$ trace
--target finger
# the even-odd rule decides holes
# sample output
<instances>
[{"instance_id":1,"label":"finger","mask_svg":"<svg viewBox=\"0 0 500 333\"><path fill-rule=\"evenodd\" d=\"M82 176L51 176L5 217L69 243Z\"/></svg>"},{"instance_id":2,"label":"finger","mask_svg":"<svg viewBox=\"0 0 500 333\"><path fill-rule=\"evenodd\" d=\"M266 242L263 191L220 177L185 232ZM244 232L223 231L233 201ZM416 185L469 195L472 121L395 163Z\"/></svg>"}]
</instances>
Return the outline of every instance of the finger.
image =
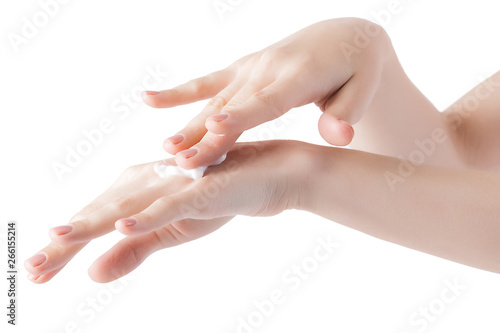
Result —
<instances>
[{"instance_id":1,"label":"finger","mask_svg":"<svg viewBox=\"0 0 500 333\"><path fill-rule=\"evenodd\" d=\"M28 278L34 283L38 284L42 284L47 282L53 278L57 273L63 269L65 265L63 265L63 266L55 270L43 275L39 276L31 274L28 275Z\"/></svg>"},{"instance_id":2,"label":"finger","mask_svg":"<svg viewBox=\"0 0 500 333\"><path fill-rule=\"evenodd\" d=\"M371 101L376 88L377 87L370 83L371 81L356 73L348 82L327 101L324 108L324 112L319 119L318 126L319 131L324 140L333 145L344 146L348 144L352 141L354 134L354 130L351 125L359 121Z\"/></svg>"},{"instance_id":3,"label":"finger","mask_svg":"<svg viewBox=\"0 0 500 333\"><path fill-rule=\"evenodd\" d=\"M221 91L219 94L211 99L200 113L195 117L179 132L175 135L165 140L163 146L166 151L171 154L175 154L180 151L190 148L201 140L207 131L205 124L206 119L210 116L219 112L236 93L241 86L237 83L232 83Z\"/></svg>"},{"instance_id":4,"label":"finger","mask_svg":"<svg viewBox=\"0 0 500 333\"><path fill-rule=\"evenodd\" d=\"M190 219L179 221L149 233L136 236L130 236L125 238L119 242L112 248L96 260L89 269L89 275L95 282L106 283L115 280L129 273L139 266L149 255L161 249L178 245L196 239L216 230L232 218L230 217L225 217L212 220L203 221Z\"/></svg>"},{"instance_id":5,"label":"finger","mask_svg":"<svg viewBox=\"0 0 500 333\"><path fill-rule=\"evenodd\" d=\"M318 124L318 129L320 134L324 140L333 145L338 146L345 146L349 144L352 140L354 136L354 130L352 126L348 123L336 117L330 113L324 112L320 117Z\"/></svg>"},{"instance_id":6,"label":"finger","mask_svg":"<svg viewBox=\"0 0 500 333\"><path fill-rule=\"evenodd\" d=\"M218 134L239 133L256 126L279 117L292 108L304 104L300 86L294 83L291 78L282 78L250 96L245 102L239 105L226 105L219 114L209 117L206 122L205 126L211 132Z\"/></svg>"},{"instance_id":7,"label":"finger","mask_svg":"<svg viewBox=\"0 0 500 333\"><path fill-rule=\"evenodd\" d=\"M163 181L155 185L140 190L133 193L124 195L116 199L82 220L74 222L68 225L52 228L49 233L52 240L58 243L67 245L76 243L87 242L110 232L114 230L114 224L118 219L129 216L143 210L160 197L169 193L173 190L181 187L191 181L183 177L176 177L176 180L171 180L169 186Z\"/></svg>"},{"instance_id":8,"label":"finger","mask_svg":"<svg viewBox=\"0 0 500 333\"><path fill-rule=\"evenodd\" d=\"M142 93L143 101L151 107L159 108L163 108L186 104L209 98L214 96L231 82L234 76L233 70L224 69L190 81L174 88L158 92L148 91Z\"/></svg>"},{"instance_id":9,"label":"finger","mask_svg":"<svg viewBox=\"0 0 500 333\"><path fill-rule=\"evenodd\" d=\"M36 254L24 262L25 267L30 274L30 280L36 283L44 283L48 281L60 271L87 243L82 243L70 245L63 245L52 242ZM70 223L81 219L85 218L101 208L119 193L128 191L132 187L136 186L137 180L129 180L139 172L140 168L130 168L107 190L96 198L89 204L82 209L70 219ZM126 177L129 183L121 184Z\"/></svg>"},{"instance_id":10,"label":"finger","mask_svg":"<svg viewBox=\"0 0 500 333\"><path fill-rule=\"evenodd\" d=\"M36 254L24 262L24 266L30 274L29 279L38 284L47 282L61 270L87 243L83 243L71 245L63 245L52 242ZM85 217L91 214L102 207L107 202L108 198L114 191L113 189L109 189L95 199L88 205L83 208L71 218L70 223L80 218Z\"/></svg>"},{"instance_id":11,"label":"finger","mask_svg":"<svg viewBox=\"0 0 500 333\"><path fill-rule=\"evenodd\" d=\"M70 246L57 244L57 243L52 242L35 255L24 262L24 266L28 272L35 276L42 276L48 274L57 270L57 272L73 258L86 244L86 243L75 244ZM45 279L40 280L36 282L40 283Z\"/></svg>"},{"instance_id":12,"label":"finger","mask_svg":"<svg viewBox=\"0 0 500 333\"><path fill-rule=\"evenodd\" d=\"M177 153L175 158L176 164L185 169L190 169L202 166L210 165L216 161L230 149L242 133L230 134L222 136L209 132L207 132L201 141L191 148Z\"/></svg>"},{"instance_id":13,"label":"finger","mask_svg":"<svg viewBox=\"0 0 500 333\"><path fill-rule=\"evenodd\" d=\"M182 152L176 155L176 160L177 164L184 168L189 169L200 166L209 165L217 160L230 149L241 133L236 134L238 135L230 134L226 136L216 135L205 130L206 133L202 139L198 138L197 142L199 142L188 151ZM247 100L259 87L254 84L247 84L236 92L227 105L231 105L236 106ZM203 128L205 128L206 116L203 120Z\"/></svg>"},{"instance_id":14,"label":"finger","mask_svg":"<svg viewBox=\"0 0 500 333\"><path fill-rule=\"evenodd\" d=\"M189 215L198 214L198 209L194 207L194 202L199 194L191 188L168 196L161 197L143 211L128 218L118 220L115 224L115 229L126 235L137 235L147 233L162 228L170 223L188 218Z\"/></svg>"},{"instance_id":15,"label":"finger","mask_svg":"<svg viewBox=\"0 0 500 333\"><path fill-rule=\"evenodd\" d=\"M70 219L70 223L87 218L89 216L96 211L100 209L122 193L128 193L139 186L143 187L144 179L140 177L142 169L144 170L145 165L136 165L125 170L119 178L106 190L78 212Z\"/></svg>"}]
</instances>

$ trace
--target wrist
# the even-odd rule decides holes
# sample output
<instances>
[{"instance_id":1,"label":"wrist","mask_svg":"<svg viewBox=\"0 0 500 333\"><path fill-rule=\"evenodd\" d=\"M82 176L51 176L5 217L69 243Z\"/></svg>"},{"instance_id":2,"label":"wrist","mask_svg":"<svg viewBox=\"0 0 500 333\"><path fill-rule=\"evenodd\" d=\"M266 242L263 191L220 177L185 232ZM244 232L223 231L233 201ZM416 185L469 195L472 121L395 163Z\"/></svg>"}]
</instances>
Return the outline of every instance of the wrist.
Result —
<instances>
[{"instance_id":1,"label":"wrist","mask_svg":"<svg viewBox=\"0 0 500 333\"><path fill-rule=\"evenodd\" d=\"M330 188L326 184L330 183L332 177L336 177L337 172L335 172L336 166L341 160L340 156L345 149L308 144L301 142L295 142L293 151L289 156L286 168L286 177L291 189L289 201L291 202L290 209L296 209L314 212L316 211L315 207L322 201L321 197L325 195L325 191L328 191L331 196L337 187Z\"/></svg>"}]
</instances>

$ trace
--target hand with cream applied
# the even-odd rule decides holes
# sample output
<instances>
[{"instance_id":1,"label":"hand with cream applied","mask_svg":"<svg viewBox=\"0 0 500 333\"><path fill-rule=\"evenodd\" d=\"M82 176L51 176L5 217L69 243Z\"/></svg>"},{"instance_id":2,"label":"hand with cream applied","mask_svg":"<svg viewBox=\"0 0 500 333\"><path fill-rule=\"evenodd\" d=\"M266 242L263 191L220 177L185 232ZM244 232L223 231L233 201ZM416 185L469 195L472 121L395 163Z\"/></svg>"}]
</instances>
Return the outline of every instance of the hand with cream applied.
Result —
<instances>
[{"instance_id":1,"label":"hand with cream applied","mask_svg":"<svg viewBox=\"0 0 500 333\"><path fill-rule=\"evenodd\" d=\"M176 167L173 159L129 167L110 188L74 216L67 225L52 228L48 234L54 241L25 262L25 266L30 274L29 278L36 283L45 283L55 275L90 241L115 230L125 233L142 231L140 235L132 235L122 240L95 262L89 270L91 278L99 282L112 281L135 269L147 256L161 249L181 244L203 236L219 228L237 214L250 215L274 215L291 206L295 190L295 178L285 166L296 164L297 156L291 143L271 143L238 144L229 152L225 161L220 164L208 167L203 178L194 181L188 171ZM180 218L178 209L182 209L186 216ZM175 214L177 221L170 221L173 216L168 211Z\"/></svg>"},{"instance_id":2,"label":"hand with cream applied","mask_svg":"<svg viewBox=\"0 0 500 333\"><path fill-rule=\"evenodd\" d=\"M208 166L203 166L188 170L186 170L176 165L169 164L168 161L163 161L155 164L154 167L155 172L162 178L167 178L174 175L184 176L190 178L194 180L198 180L202 178ZM223 154L218 160L214 162L211 166L221 164L225 159L227 154Z\"/></svg>"},{"instance_id":3,"label":"hand with cream applied","mask_svg":"<svg viewBox=\"0 0 500 333\"><path fill-rule=\"evenodd\" d=\"M76 215L69 225L54 228L49 232L53 242L24 263L34 283L45 283L56 274L91 240L116 229L127 236L94 262L88 271L91 278L98 282L110 282L136 269L151 253L196 239L216 230L236 215L265 216L277 214L287 209L299 209L306 210L376 237L414 249L500 274L500 260L498 224L500 193L500 177L498 173L487 173L422 165L395 192L390 189L382 174L387 170L396 169L402 161L395 158L358 151L312 145L295 141L270 141L266 142L235 144L221 165L209 167L204 177L196 181L184 176L159 177L154 170L155 162L128 168L113 186Z\"/></svg>"}]
</instances>

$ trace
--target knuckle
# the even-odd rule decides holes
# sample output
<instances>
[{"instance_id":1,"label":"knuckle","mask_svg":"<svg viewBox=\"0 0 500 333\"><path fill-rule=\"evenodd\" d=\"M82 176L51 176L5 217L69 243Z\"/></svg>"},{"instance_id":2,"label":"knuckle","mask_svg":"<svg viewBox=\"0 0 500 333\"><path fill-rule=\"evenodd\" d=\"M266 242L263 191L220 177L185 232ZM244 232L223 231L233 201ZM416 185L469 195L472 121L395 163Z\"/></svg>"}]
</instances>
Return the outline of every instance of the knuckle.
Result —
<instances>
[{"instance_id":1,"label":"knuckle","mask_svg":"<svg viewBox=\"0 0 500 333\"><path fill-rule=\"evenodd\" d=\"M158 204L164 208L167 207L175 207L175 199L172 199L174 198L168 196L164 196L157 200Z\"/></svg>"},{"instance_id":2,"label":"knuckle","mask_svg":"<svg viewBox=\"0 0 500 333\"><path fill-rule=\"evenodd\" d=\"M75 228L79 230L85 230L90 228L92 224L90 219L88 218L85 219L77 221L79 222L73 223L72 223Z\"/></svg>"},{"instance_id":3,"label":"knuckle","mask_svg":"<svg viewBox=\"0 0 500 333\"><path fill-rule=\"evenodd\" d=\"M226 104L223 110L223 112L233 112L242 104L236 101L231 101L227 104Z\"/></svg>"},{"instance_id":4,"label":"knuckle","mask_svg":"<svg viewBox=\"0 0 500 333\"><path fill-rule=\"evenodd\" d=\"M150 225L154 220L154 218L152 214L151 213L147 211L143 211L142 213L135 218L142 224L146 226Z\"/></svg>"},{"instance_id":5,"label":"knuckle","mask_svg":"<svg viewBox=\"0 0 500 333\"><path fill-rule=\"evenodd\" d=\"M207 84L208 78L207 76L195 79L189 81L189 85L193 91L193 92L197 94L203 92Z\"/></svg>"},{"instance_id":6,"label":"knuckle","mask_svg":"<svg viewBox=\"0 0 500 333\"><path fill-rule=\"evenodd\" d=\"M224 97L218 95L212 98L211 98L207 104L207 107L211 107L220 108L224 107L227 103L227 102Z\"/></svg>"},{"instance_id":7,"label":"knuckle","mask_svg":"<svg viewBox=\"0 0 500 333\"><path fill-rule=\"evenodd\" d=\"M130 209L134 202L134 198L130 195L126 195L126 196L121 197L118 199L113 203L114 207L115 208L120 211L126 211Z\"/></svg>"},{"instance_id":8,"label":"knuckle","mask_svg":"<svg viewBox=\"0 0 500 333\"><path fill-rule=\"evenodd\" d=\"M100 208L98 204L94 202L92 202L83 208L70 219L71 222L87 218L89 216Z\"/></svg>"},{"instance_id":9,"label":"knuckle","mask_svg":"<svg viewBox=\"0 0 500 333\"><path fill-rule=\"evenodd\" d=\"M257 92L252 96L258 101L270 107L275 108L276 106L276 96L274 93L264 89Z\"/></svg>"},{"instance_id":10,"label":"knuckle","mask_svg":"<svg viewBox=\"0 0 500 333\"><path fill-rule=\"evenodd\" d=\"M58 243L52 242L51 242L49 246L45 249L47 253L48 251L49 253L49 257L51 253L52 254L59 256L60 256L64 255L67 249L67 246Z\"/></svg>"},{"instance_id":11,"label":"knuckle","mask_svg":"<svg viewBox=\"0 0 500 333\"><path fill-rule=\"evenodd\" d=\"M280 53L280 51L276 49L267 49L260 54L259 61L259 65L264 67L265 68L272 67L278 60Z\"/></svg>"},{"instance_id":12,"label":"knuckle","mask_svg":"<svg viewBox=\"0 0 500 333\"><path fill-rule=\"evenodd\" d=\"M185 125L184 128L178 133L182 133L185 137L190 138L192 135L204 130L204 127L202 127L205 123L205 119L201 119L195 118Z\"/></svg>"},{"instance_id":13,"label":"knuckle","mask_svg":"<svg viewBox=\"0 0 500 333\"><path fill-rule=\"evenodd\" d=\"M219 151L221 143L220 142L219 137L208 137L204 138L203 142L200 143L196 146L201 150L199 151L214 152Z\"/></svg>"},{"instance_id":14,"label":"knuckle","mask_svg":"<svg viewBox=\"0 0 500 333\"><path fill-rule=\"evenodd\" d=\"M120 179L129 179L135 175L140 169L141 165L135 165L133 166L127 167L122 173L120 177Z\"/></svg>"}]
</instances>

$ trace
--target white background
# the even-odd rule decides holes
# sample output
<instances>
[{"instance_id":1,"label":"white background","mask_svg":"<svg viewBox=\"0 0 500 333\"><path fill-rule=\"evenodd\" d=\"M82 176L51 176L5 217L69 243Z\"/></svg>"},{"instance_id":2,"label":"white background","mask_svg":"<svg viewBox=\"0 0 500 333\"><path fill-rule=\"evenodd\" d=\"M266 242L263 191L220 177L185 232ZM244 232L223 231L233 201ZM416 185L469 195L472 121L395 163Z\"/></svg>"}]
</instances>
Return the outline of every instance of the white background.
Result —
<instances>
[{"instance_id":1,"label":"white background","mask_svg":"<svg viewBox=\"0 0 500 333\"><path fill-rule=\"evenodd\" d=\"M29 21L42 10L38 1L1 1L0 122L1 165L0 180L0 217L3 238L8 220L19 221L19 261L23 261L48 243L47 229L65 223L78 209L104 190L125 167L166 157L160 143L175 133L202 108L203 102L167 110L155 110L141 104L130 109L130 114L122 119L112 112L113 104L143 81L149 66L169 73L158 87L164 89L224 67L240 57L260 49L312 23L329 18L355 16L377 21L374 13L388 8L390 0L300 1L232 0L232 10L219 17L212 0L180 1L69 1L31 38L16 51L7 38L9 33L21 34L25 16ZM422 326L409 323L418 307L436 306L440 313L421 332L499 332L500 286L498 275L470 268L369 237L306 212L289 211L278 216L265 218L238 217L215 233L194 242L154 254L124 281L124 290L111 294L110 286L94 283L86 273L91 263L121 237L115 234L96 240L75 257L59 275L45 285L35 285L26 278L27 273L20 264L18 326L14 328L6 324L6 280L1 280L1 331L16 332L146 332L237 332L239 318L257 317L254 302L267 299L274 288L284 291L287 299L253 329L240 332L418 332ZM438 108L443 109L498 68L500 23L495 1L401 1L398 13L382 23L389 33L403 65L411 79ZM64 162L67 145L74 148L84 137L81 131L95 129L103 118L110 118L115 126L81 163L59 181L51 166L54 161ZM316 237L336 239L342 245L292 292L282 277L294 265L300 265L311 256L317 244ZM286 130L273 134L273 138L290 138L323 144L315 126L320 113L313 105L297 109ZM454 301L439 310L441 292L446 289L446 279L467 286ZM103 310L82 316L76 309L85 308L89 297L97 297ZM252 130L253 137L269 138L265 126ZM5 239L1 238L2 269L5 273ZM77 330L64 328L75 321Z\"/></svg>"}]
</instances>

